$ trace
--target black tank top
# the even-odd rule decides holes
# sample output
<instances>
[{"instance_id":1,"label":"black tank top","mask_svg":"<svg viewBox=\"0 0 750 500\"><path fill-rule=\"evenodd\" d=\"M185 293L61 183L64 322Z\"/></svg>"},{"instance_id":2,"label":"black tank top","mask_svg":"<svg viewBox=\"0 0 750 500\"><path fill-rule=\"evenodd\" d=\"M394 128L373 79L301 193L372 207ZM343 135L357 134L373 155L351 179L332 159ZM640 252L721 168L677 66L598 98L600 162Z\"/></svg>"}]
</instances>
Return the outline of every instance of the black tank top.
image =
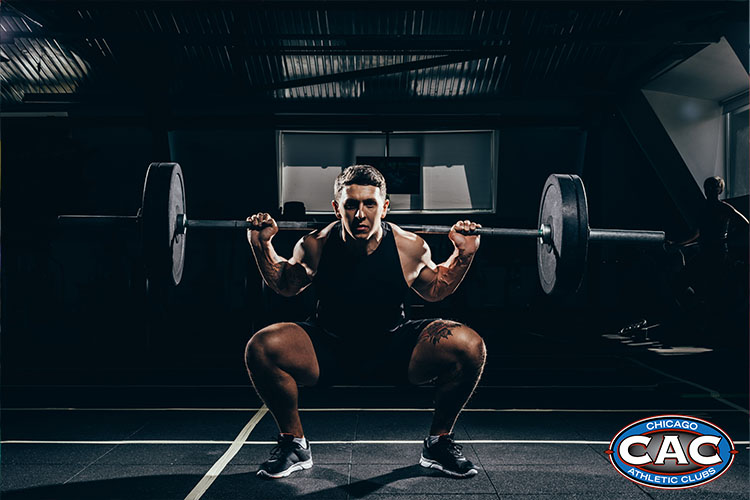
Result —
<instances>
[{"instance_id":1,"label":"black tank top","mask_svg":"<svg viewBox=\"0 0 750 500\"><path fill-rule=\"evenodd\" d=\"M381 221L383 236L379 245L370 255L352 251L341 238L342 222L337 222L333 227L322 251L316 274L313 281L318 299L315 316L318 323L336 337L344 339L353 339L365 334L377 334L384 335L404 320L404 299L409 289L404 277L393 233L389 224Z\"/></svg>"}]
</instances>

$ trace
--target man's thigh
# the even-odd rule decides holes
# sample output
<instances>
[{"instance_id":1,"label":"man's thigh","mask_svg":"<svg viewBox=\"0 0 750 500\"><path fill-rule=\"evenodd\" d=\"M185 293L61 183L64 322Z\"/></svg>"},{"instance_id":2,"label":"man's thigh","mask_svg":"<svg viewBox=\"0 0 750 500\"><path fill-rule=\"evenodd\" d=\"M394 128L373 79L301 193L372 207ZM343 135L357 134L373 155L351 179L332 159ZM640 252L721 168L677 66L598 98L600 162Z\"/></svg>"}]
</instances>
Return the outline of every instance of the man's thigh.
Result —
<instances>
[{"instance_id":1,"label":"man's thigh","mask_svg":"<svg viewBox=\"0 0 750 500\"><path fill-rule=\"evenodd\" d=\"M267 326L255 333L247 344L245 356L248 370L257 376L269 367L274 366L290 374L300 385L314 385L318 378L318 364L313 344L304 329L294 323L277 323Z\"/></svg>"},{"instance_id":2,"label":"man's thigh","mask_svg":"<svg viewBox=\"0 0 750 500\"><path fill-rule=\"evenodd\" d=\"M364 379L376 383L391 385L409 385L409 365L420 335L426 326L436 320L436 317L427 319L411 320L404 322L384 336L382 343L376 349L372 349L369 354L364 354L364 358L360 364L360 368Z\"/></svg>"}]
</instances>

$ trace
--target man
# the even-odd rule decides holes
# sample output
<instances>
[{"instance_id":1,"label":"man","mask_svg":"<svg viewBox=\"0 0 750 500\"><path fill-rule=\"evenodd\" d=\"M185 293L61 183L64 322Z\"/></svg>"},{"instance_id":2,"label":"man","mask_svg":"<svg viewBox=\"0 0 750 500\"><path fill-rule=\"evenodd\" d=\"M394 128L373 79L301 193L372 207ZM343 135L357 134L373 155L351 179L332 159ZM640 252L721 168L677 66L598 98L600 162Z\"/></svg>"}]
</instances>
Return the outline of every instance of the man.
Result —
<instances>
[{"instance_id":1,"label":"man","mask_svg":"<svg viewBox=\"0 0 750 500\"><path fill-rule=\"evenodd\" d=\"M268 214L257 214L247 219L262 230L248 230L248 238L259 269L268 286L283 296L293 296L314 282L318 300L315 315L307 322L274 324L260 330L248 342L245 355L247 369L256 390L276 420L281 435L270 459L259 467L258 476L279 478L312 466L310 447L304 435L298 412L298 385L309 386L328 383L344 374L365 379L416 384L434 382L436 386L435 410L429 434L424 443L420 464L456 477L467 477L477 474L477 468L463 456L452 432L457 417L474 390L483 370L486 354L483 340L475 331L462 324L441 319L408 321L404 319L404 299L410 287L427 301L440 301L455 291L468 270L479 245L479 235L463 235L481 226L469 221L460 221L452 227L449 236L455 247L451 256L442 264L433 264L429 248L422 238L384 221L388 207L384 177L374 167L356 164L345 169L335 180L333 207L338 221L300 238L289 260L277 255L271 241L279 228Z\"/></svg>"},{"instance_id":2,"label":"man","mask_svg":"<svg viewBox=\"0 0 750 500\"><path fill-rule=\"evenodd\" d=\"M733 206L719 198L725 187L724 180L719 176L705 178L704 189L706 200L699 222L698 227L690 238L678 243L668 242L669 246L680 247L698 241L699 253L695 263L691 263L686 274L682 281L697 282L700 287L704 288L703 293L707 295L714 294L722 281L727 269L732 264L729 259L729 239L730 229L747 231L748 219Z\"/></svg>"},{"instance_id":3,"label":"man","mask_svg":"<svg viewBox=\"0 0 750 500\"><path fill-rule=\"evenodd\" d=\"M719 195L724 191L725 181L720 177L716 176L707 178L704 182L704 190L706 197L706 203L695 239L699 240L700 251L706 258L714 264L722 264L728 259L728 238L731 224L745 228L749 225L747 218L733 206L725 201L719 199Z\"/></svg>"},{"instance_id":4,"label":"man","mask_svg":"<svg viewBox=\"0 0 750 500\"><path fill-rule=\"evenodd\" d=\"M667 242L666 249L679 249L697 241L698 254L688 262L680 250L682 268L675 276L671 283L678 307L678 319L683 338L692 333L700 335L700 341L719 342L723 340L717 333L725 329L725 322L730 321L734 310L739 312L737 299L745 295L746 279L747 273L746 268L731 258L729 241L731 233L747 235L748 219L728 202L718 199L725 186L724 180L719 176L706 178L704 182L705 200L697 227L691 237L680 242Z\"/></svg>"}]
</instances>

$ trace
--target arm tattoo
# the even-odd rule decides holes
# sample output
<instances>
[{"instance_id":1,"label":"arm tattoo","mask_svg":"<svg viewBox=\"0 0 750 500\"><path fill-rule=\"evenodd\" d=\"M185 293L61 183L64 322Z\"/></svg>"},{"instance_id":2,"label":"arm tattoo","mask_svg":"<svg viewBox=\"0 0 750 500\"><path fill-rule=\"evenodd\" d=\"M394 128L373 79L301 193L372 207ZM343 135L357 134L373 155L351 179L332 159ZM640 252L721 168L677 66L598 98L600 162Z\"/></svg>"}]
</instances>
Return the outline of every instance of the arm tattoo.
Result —
<instances>
[{"instance_id":1,"label":"arm tattoo","mask_svg":"<svg viewBox=\"0 0 750 500\"><path fill-rule=\"evenodd\" d=\"M419 341L430 342L434 345L438 344L440 340L448 337L452 335L452 328L456 328L462 326L461 324L453 321L443 320L437 320L432 322L423 329L419 337Z\"/></svg>"},{"instance_id":2,"label":"arm tattoo","mask_svg":"<svg viewBox=\"0 0 750 500\"><path fill-rule=\"evenodd\" d=\"M272 247L253 246L253 252L262 275L265 281L275 292L285 296L290 296L296 294L301 289L308 284L310 280L304 267L300 263L290 266L288 261L278 256L275 252Z\"/></svg>"},{"instance_id":3,"label":"arm tattoo","mask_svg":"<svg viewBox=\"0 0 750 500\"><path fill-rule=\"evenodd\" d=\"M261 264L261 274L271 288L278 292L278 284L283 274L284 263L277 263L268 259L258 260Z\"/></svg>"},{"instance_id":4,"label":"arm tattoo","mask_svg":"<svg viewBox=\"0 0 750 500\"><path fill-rule=\"evenodd\" d=\"M435 272L435 279L423 289L425 293L421 295L429 300L434 301L441 300L453 293L462 281L472 262L473 258L473 254L469 255L462 255L456 251L446 262L438 265Z\"/></svg>"},{"instance_id":5,"label":"arm tattoo","mask_svg":"<svg viewBox=\"0 0 750 500\"><path fill-rule=\"evenodd\" d=\"M280 277L279 288L284 289L298 290L308 284L309 278L306 271L302 265L298 264L290 266L287 262Z\"/></svg>"}]
</instances>

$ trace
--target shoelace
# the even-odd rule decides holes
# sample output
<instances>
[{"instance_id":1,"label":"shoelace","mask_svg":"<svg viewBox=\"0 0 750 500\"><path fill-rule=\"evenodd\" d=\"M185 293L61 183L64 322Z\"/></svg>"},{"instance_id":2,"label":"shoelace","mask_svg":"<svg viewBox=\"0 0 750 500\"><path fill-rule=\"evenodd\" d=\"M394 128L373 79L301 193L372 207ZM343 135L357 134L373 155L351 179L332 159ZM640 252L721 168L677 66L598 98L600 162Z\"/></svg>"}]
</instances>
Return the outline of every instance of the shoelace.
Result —
<instances>
[{"instance_id":1,"label":"shoelace","mask_svg":"<svg viewBox=\"0 0 750 500\"><path fill-rule=\"evenodd\" d=\"M278 459L286 452L294 448L295 442L292 440L285 440L282 438L276 438L278 444L274 446L271 451L271 459Z\"/></svg>"},{"instance_id":2,"label":"shoelace","mask_svg":"<svg viewBox=\"0 0 750 500\"><path fill-rule=\"evenodd\" d=\"M445 444L447 452L456 458L460 458L463 456L461 451L463 446L455 442L452 435L449 435L445 437L444 436L443 441Z\"/></svg>"}]
</instances>

